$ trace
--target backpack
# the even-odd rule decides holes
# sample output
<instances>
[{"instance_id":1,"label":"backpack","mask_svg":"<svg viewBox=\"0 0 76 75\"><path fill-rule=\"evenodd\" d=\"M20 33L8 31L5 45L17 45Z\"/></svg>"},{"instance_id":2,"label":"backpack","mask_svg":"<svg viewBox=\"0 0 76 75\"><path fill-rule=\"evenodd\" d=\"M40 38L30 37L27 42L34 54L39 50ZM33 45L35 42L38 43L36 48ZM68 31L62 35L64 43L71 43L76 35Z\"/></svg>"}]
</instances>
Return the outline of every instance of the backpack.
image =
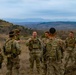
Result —
<instances>
[{"instance_id":1,"label":"backpack","mask_svg":"<svg viewBox=\"0 0 76 75\"><path fill-rule=\"evenodd\" d=\"M59 44L59 39L56 38L52 40L51 39L49 40L48 41L46 45L46 48L47 52L46 53L48 57L51 57L55 59L56 60L60 60L62 56L61 51L59 48L60 47Z\"/></svg>"},{"instance_id":2,"label":"backpack","mask_svg":"<svg viewBox=\"0 0 76 75\"><path fill-rule=\"evenodd\" d=\"M3 47L3 51L5 55L7 55L11 53L13 45L13 40L7 40Z\"/></svg>"}]
</instances>

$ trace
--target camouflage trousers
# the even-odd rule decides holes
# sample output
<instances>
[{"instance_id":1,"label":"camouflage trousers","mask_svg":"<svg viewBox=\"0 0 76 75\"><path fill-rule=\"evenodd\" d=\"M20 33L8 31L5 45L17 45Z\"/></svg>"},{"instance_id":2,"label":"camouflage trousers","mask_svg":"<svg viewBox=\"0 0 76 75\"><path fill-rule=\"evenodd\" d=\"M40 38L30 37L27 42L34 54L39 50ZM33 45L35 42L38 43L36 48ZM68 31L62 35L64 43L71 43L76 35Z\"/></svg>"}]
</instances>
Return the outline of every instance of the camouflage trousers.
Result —
<instances>
[{"instance_id":1,"label":"camouflage trousers","mask_svg":"<svg viewBox=\"0 0 76 75\"><path fill-rule=\"evenodd\" d=\"M47 59L45 55L43 58L43 75L47 75Z\"/></svg>"},{"instance_id":2,"label":"camouflage trousers","mask_svg":"<svg viewBox=\"0 0 76 75\"><path fill-rule=\"evenodd\" d=\"M69 66L71 66L75 61L74 55L74 51L69 52L71 51L65 51L64 54L63 63L66 68Z\"/></svg>"},{"instance_id":3,"label":"camouflage trousers","mask_svg":"<svg viewBox=\"0 0 76 75\"><path fill-rule=\"evenodd\" d=\"M64 74L66 74L66 73L70 66L71 67L74 65L75 61L74 54L74 50L71 48L67 48L65 52L64 53L63 62L64 70Z\"/></svg>"},{"instance_id":4,"label":"camouflage trousers","mask_svg":"<svg viewBox=\"0 0 76 75\"><path fill-rule=\"evenodd\" d=\"M63 73L61 61L56 61L56 60L52 58L48 58L47 63L47 75L63 75Z\"/></svg>"},{"instance_id":5,"label":"camouflage trousers","mask_svg":"<svg viewBox=\"0 0 76 75\"><path fill-rule=\"evenodd\" d=\"M47 75L47 63L45 61L43 64L43 75Z\"/></svg>"},{"instance_id":6,"label":"camouflage trousers","mask_svg":"<svg viewBox=\"0 0 76 75\"><path fill-rule=\"evenodd\" d=\"M20 75L19 74L20 63L19 65L20 60L19 57L14 58L8 57L7 60L7 71L6 75ZM14 73L15 74L13 74L13 73Z\"/></svg>"},{"instance_id":7,"label":"camouflage trousers","mask_svg":"<svg viewBox=\"0 0 76 75\"><path fill-rule=\"evenodd\" d=\"M40 64L41 52L40 50L32 50L34 51L30 52L30 60L29 58L30 64L30 68L33 73L34 65L36 63L37 72L40 73Z\"/></svg>"},{"instance_id":8,"label":"camouflage trousers","mask_svg":"<svg viewBox=\"0 0 76 75\"><path fill-rule=\"evenodd\" d=\"M75 58L73 58L75 62L75 66L76 64L76 48L75 46L73 53L73 57Z\"/></svg>"}]
</instances>

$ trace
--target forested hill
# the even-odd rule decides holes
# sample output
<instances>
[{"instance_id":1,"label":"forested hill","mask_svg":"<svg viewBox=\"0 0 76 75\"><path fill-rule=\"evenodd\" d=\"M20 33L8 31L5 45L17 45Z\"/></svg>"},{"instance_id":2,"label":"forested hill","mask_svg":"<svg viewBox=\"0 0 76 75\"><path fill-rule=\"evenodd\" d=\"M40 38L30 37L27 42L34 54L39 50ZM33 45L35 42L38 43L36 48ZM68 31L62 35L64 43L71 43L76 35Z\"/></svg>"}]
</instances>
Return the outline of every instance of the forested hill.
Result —
<instances>
[{"instance_id":1,"label":"forested hill","mask_svg":"<svg viewBox=\"0 0 76 75\"><path fill-rule=\"evenodd\" d=\"M63 30L66 29L66 30L69 29L76 29L76 22L16 22L18 23L14 22L17 24L25 26L30 28L35 29L45 30L50 28L51 27L56 27L54 28L62 30L63 28Z\"/></svg>"},{"instance_id":2,"label":"forested hill","mask_svg":"<svg viewBox=\"0 0 76 75\"><path fill-rule=\"evenodd\" d=\"M31 34L33 30L26 27L14 24L1 19L0 20L0 34L8 34L9 32L10 31L17 28L21 30L21 34L26 35L26 36Z\"/></svg>"}]
</instances>

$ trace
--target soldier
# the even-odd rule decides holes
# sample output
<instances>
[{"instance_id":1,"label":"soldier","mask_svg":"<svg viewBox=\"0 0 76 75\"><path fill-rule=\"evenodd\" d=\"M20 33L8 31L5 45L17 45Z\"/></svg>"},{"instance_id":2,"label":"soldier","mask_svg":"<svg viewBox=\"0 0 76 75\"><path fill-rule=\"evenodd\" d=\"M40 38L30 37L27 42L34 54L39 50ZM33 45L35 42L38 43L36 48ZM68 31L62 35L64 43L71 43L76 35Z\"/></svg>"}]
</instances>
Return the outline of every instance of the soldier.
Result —
<instances>
[{"instance_id":1,"label":"soldier","mask_svg":"<svg viewBox=\"0 0 76 75\"><path fill-rule=\"evenodd\" d=\"M74 61L74 52L76 41L75 37L74 36L74 32L70 31L68 38L67 37L65 41L66 47L66 49L64 53L64 60L63 58L64 63L65 73L66 73L67 68L73 65ZM76 56L75 55L75 57L76 57Z\"/></svg>"},{"instance_id":2,"label":"soldier","mask_svg":"<svg viewBox=\"0 0 76 75\"><path fill-rule=\"evenodd\" d=\"M8 73L7 71L6 75L12 75L14 72L14 75L19 75L19 70L20 66L19 63L20 59L19 61L19 56L21 52L19 43L15 40L15 38L14 31L10 31L12 32L9 32L9 39L5 42L4 49L4 54L6 55L7 59L7 67Z\"/></svg>"},{"instance_id":3,"label":"soldier","mask_svg":"<svg viewBox=\"0 0 76 75\"><path fill-rule=\"evenodd\" d=\"M42 39L43 45L43 75L46 75L47 73L47 66L46 62L47 62L46 54L46 50L45 46L47 41L49 37L49 32L47 30L45 33L45 38Z\"/></svg>"},{"instance_id":4,"label":"soldier","mask_svg":"<svg viewBox=\"0 0 76 75\"><path fill-rule=\"evenodd\" d=\"M29 52L30 56L30 60L29 58L30 62L30 66L31 70L30 69L31 73L32 74L33 74L34 62L36 62L36 66L38 74L40 74L40 64L41 52L41 42L39 38L37 36L37 32L35 30L32 35L32 36L28 42L28 46L30 53Z\"/></svg>"},{"instance_id":5,"label":"soldier","mask_svg":"<svg viewBox=\"0 0 76 75\"><path fill-rule=\"evenodd\" d=\"M44 47L46 43L46 41L49 37L49 31L47 31L43 34L45 34L45 36L42 40Z\"/></svg>"},{"instance_id":6,"label":"soldier","mask_svg":"<svg viewBox=\"0 0 76 75\"><path fill-rule=\"evenodd\" d=\"M46 43L46 50L47 64L47 75L62 75L61 70L60 71L61 68L61 64L62 56L61 49L60 51L59 47L62 46L62 40L61 39L57 39L56 36L56 29L54 28L50 28L49 32L50 34L49 38Z\"/></svg>"}]
</instances>

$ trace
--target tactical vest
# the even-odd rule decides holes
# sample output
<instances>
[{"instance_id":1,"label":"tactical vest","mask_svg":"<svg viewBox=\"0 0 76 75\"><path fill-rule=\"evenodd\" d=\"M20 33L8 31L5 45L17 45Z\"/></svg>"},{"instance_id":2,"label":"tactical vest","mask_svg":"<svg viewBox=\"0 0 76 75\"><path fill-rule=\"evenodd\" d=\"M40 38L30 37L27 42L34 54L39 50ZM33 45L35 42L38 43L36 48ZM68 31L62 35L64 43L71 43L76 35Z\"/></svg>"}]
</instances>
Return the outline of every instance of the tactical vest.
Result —
<instances>
[{"instance_id":1,"label":"tactical vest","mask_svg":"<svg viewBox=\"0 0 76 75\"><path fill-rule=\"evenodd\" d=\"M14 46L14 44L15 40L14 40L8 39L10 40L7 40L3 48L4 52L5 55L9 55L10 54L15 57L19 55L21 52L21 51L16 49Z\"/></svg>"},{"instance_id":2,"label":"tactical vest","mask_svg":"<svg viewBox=\"0 0 76 75\"><path fill-rule=\"evenodd\" d=\"M74 48L75 46L76 41L75 38L69 39L71 38L67 38L66 41L66 47L70 47Z\"/></svg>"},{"instance_id":3,"label":"tactical vest","mask_svg":"<svg viewBox=\"0 0 76 75\"><path fill-rule=\"evenodd\" d=\"M41 44L39 39L38 38L36 39L31 39L29 42L29 48L34 49L40 49L41 48Z\"/></svg>"}]
</instances>

